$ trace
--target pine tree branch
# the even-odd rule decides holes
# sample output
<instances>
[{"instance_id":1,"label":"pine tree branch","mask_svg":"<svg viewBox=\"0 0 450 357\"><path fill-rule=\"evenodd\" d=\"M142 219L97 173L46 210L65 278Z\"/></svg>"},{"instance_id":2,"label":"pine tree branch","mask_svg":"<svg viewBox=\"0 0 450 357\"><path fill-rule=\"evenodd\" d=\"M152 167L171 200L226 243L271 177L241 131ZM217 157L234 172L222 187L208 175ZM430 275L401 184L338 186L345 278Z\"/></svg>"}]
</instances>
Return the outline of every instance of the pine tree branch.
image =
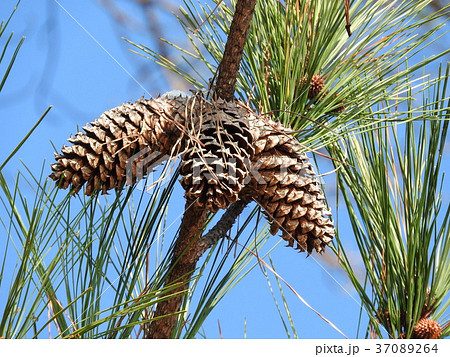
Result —
<instances>
[{"instance_id":1,"label":"pine tree branch","mask_svg":"<svg viewBox=\"0 0 450 357\"><path fill-rule=\"evenodd\" d=\"M186 209L181 224L179 235L176 241L170 266L170 270L166 278L165 283L167 285L175 283L180 283L179 287L169 292L173 294L187 289L191 278L196 267L196 264L200 256L197 254L199 243L199 236L202 230L207 217L206 210L195 205L193 201L186 201ZM162 339L173 338L172 334L177 323L178 315L173 315L154 320L151 324L148 332L146 338L157 339ZM178 295L170 299L158 303L154 316L156 318L167 315L173 314L180 311L183 299L183 295Z\"/></svg>"},{"instance_id":2,"label":"pine tree branch","mask_svg":"<svg viewBox=\"0 0 450 357\"><path fill-rule=\"evenodd\" d=\"M234 17L232 21L223 56L218 68L218 74L215 91L216 96L227 101L233 100L234 96L236 82L242 56L244 49L248 31L250 25L256 2L256 0L238 0L236 6Z\"/></svg>"},{"instance_id":3,"label":"pine tree branch","mask_svg":"<svg viewBox=\"0 0 450 357\"><path fill-rule=\"evenodd\" d=\"M205 235L203 235L199 243L199 248L198 253L200 256L208 250L212 246L222 239L226 237L227 233L233 226L237 218L242 212L249 202L249 200L240 200L232 204L228 208L214 227L209 230Z\"/></svg>"},{"instance_id":4,"label":"pine tree branch","mask_svg":"<svg viewBox=\"0 0 450 357\"><path fill-rule=\"evenodd\" d=\"M249 202L249 200L239 200L231 205L212 229L206 234L198 239L198 234L204 228L199 224L206 219L206 211L195 206L192 201L188 201L186 205L186 212L183 218L181 229L174 249L174 253L171 263L172 268L166 279L166 284L170 283L179 282L180 286L172 291L171 289L171 294L186 290L194 272L197 263L200 258L207 250L221 239L226 237L227 232L231 229L237 218ZM177 323L178 315L172 315L153 321L147 334L147 338L158 339L174 337L172 334ZM183 299L183 295L179 295L169 299L158 303L154 317L158 317L171 314L180 311ZM186 222L197 222L197 224L189 227ZM192 239L189 237L197 237Z\"/></svg>"}]
</instances>

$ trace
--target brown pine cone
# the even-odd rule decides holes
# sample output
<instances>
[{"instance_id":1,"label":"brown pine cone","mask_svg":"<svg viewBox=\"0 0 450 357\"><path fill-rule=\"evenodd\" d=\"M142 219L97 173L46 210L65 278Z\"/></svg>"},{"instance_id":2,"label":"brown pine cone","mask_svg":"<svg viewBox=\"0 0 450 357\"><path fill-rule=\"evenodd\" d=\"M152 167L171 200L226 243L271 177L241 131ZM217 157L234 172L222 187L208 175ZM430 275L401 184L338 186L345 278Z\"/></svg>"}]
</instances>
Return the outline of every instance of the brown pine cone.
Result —
<instances>
[{"instance_id":1,"label":"brown pine cone","mask_svg":"<svg viewBox=\"0 0 450 357\"><path fill-rule=\"evenodd\" d=\"M248 174L248 164L254 152L252 144L253 140L248 124L243 112L237 108L235 104L222 101L211 103L205 101L202 105L201 120L197 121L200 127L198 141L187 138L191 142L182 158L181 173L183 177L181 183L186 192L185 197L191 200L195 200L195 204L212 212L227 208L229 204L235 202Z\"/></svg>"},{"instance_id":2,"label":"brown pine cone","mask_svg":"<svg viewBox=\"0 0 450 357\"><path fill-rule=\"evenodd\" d=\"M421 318L418 322L414 328L414 331L411 338L422 339L438 339L442 332L442 328L438 322L428 318Z\"/></svg>"},{"instance_id":3,"label":"brown pine cone","mask_svg":"<svg viewBox=\"0 0 450 357\"><path fill-rule=\"evenodd\" d=\"M311 80L308 92L308 99L313 99L317 97L320 94L324 87L324 82L325 82L324 78L319 75L313 75L311 79Z\"/></svg>"},{"instance_id":4,"label":"brown pine cone","mask_svg":"<svg viewBox=\"0 0 450 357\"><path fill-rule=\"evenodd\" d=\"M251 129L255 138L255 154L252 162L253 166L250 185L243 194L251 195L254 200L261 205L268 219L271 223L271 233L276 234L281 227L282 233L282 238L288 242L288 246L294 246L295 241L297 249L311 253L314 248L319 254L332 239L334 235L334 226L329 217L331 213L326 205L322 190L311 165L305 155L300 153L302 149L300 144L290 131L281 125L270 120L254 119L251 123Z\"/></svg>"},{"instance_id":5,"label":"brown pine cone","mask_svg":"<svg viewBox=\"0 0 450 357\"><path fill-rule=\"evenodd\" d=\"M140 166L141 172L145 172L148 167L163 156L170 153L178 146L183 132L179 129L184 123L185 99L164 99L158 98L147 100L142 99L134 103L126 103L105 112L93 122L83 127L84 133L80 132L68 139L72 146L63 146L60 154L55 154L57 163L51 165L53 172L50 176L60 187L65 189L70 186L74 193L78 192L86 182L86 195L90 195L100 189L104 193L113 188L119 188L125 183L127 172L127 163L129 159L133 159L129 166L128 183L133 183L136 179L136 168ZM148 153L159 152L156 156L148 158ZM132 156L138 153L138 157Z\"/></svg>"},{"instance_id":6,"label":"brown pine cone","mask_svg":"<svg viewBox=\"0 0 450 357\"><path fill-rule=\"evenodd\" d=\"M181 169L182 181L188 199L197 199L196 204L214 212L236 201L241 192L259 203L271 223L271 233L275 234L281 227L283 232L282 237L292 246L309 253L314 249L319 253L333 239L334 227L319 184L312 167L305 155L300 153L302 148L292 132L275 122L259 118L251 108L240 102L208 102L198 94L188 97L167 97L128 103L103 113L101 117L84 128L85 133L78 133L68 140L74 145L63 147L61 155L56 155L57 163L53 164L51 177L63 188L71 187L75 193L87 182L85 194L89 195L99 189L104 193L113 188L119 188L125 183L132 183L141 178L147 168L167 154L175 155L183 150Z\"/></svg>"}]
</instances>

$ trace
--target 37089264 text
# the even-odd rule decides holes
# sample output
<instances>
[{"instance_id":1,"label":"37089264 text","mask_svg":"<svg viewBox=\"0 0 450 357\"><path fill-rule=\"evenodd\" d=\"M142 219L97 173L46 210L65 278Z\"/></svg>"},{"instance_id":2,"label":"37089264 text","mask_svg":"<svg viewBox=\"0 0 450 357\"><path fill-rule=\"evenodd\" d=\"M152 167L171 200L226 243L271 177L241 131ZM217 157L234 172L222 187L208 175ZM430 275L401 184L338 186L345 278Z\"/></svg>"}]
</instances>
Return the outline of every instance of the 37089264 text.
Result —
<instances>
[{"instance_id":1,"label":"37089264 text","mask_svg":"<svg viewBox=\"0 0 450 357\"><path fill-rule=\"evenodd\" d=\"M376 348L375 352L378 353L384 353L382 354L389 353L417 353L415 354L424 353L424 354L437 353L438 352L438 348L437 344L431 344L409 343L385 343L381 344L376 344Z\"/></svg>"}]
</instances>

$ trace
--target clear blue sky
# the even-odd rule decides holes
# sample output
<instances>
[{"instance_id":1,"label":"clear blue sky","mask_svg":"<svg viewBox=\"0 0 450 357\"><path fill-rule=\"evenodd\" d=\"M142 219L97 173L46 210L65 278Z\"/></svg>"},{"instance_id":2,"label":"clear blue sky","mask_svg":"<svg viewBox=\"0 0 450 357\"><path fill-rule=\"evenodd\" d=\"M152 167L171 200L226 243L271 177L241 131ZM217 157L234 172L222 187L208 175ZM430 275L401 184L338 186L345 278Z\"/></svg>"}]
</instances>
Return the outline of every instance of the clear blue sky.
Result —
<instances>
[{"instance_id":1,"label":"clear blue sky","mask_svg":"<svg viewBox=\"0 0 450 357\"><path fill-rule=\"evenodd\" d=\"M0 132L0 161L16 146L49 105L53 107L48 116L4 171L6 178L13 180L21 160L34 172L38 173L44 160L49 164L53 161L53 149L50 141L59 149L69 136L76 133L77 128L93 120L103 112L124 102L136 100L147 92L154 96L171 89L168 82L162 77L153 63L127 51L131 46L120 38L124 36L135 42L141 42L153 48L155 44L138 31L126 32L124 27L118 25L97 1L91 0L70 1L60 0L61 4L67 9L67 13L53 0L39 1L23 0L6 32L14 31L13 44L23 36L27 36L0 99L0 118L3 128ZM283 247L283 242L273 251L272 258L279 274L291 284L309 304L331 321L349 337L355 337L360 306L353 299L356 295L351 288L343 273L333 266L334 260L331 253L321 257L314 255L306 260L306 255ZM255 269L252 274L239 283L212 313L204 327L208 338L219 337L218 324L219 320L223 338L243 338L245 329L248 338L286 338L285 334L265 278L259 269ZM340 334L318 317L285 287L287 298L297 330L301 338L342 338ZM171 17L162 14L167 36L182 45L185 41L179 27ZM0 19L7 19L17 0L1 0L0 5ZM329 273L349 291L349 295L318 264L322 264ZM179 207L185 206L180 190ZM353 245L350 230L348 236L349 248ZM126 71L141 82L142 87L135 82ZM96 39L97 43L83 30L81 25ZM276 289L276 281L271 277L272 286ZM272 237L272 243L278 242L278 237ZM141 81L143 69L147 75ZM132 12L138 8L127 7Z\"/></svg>"}]
</instances>

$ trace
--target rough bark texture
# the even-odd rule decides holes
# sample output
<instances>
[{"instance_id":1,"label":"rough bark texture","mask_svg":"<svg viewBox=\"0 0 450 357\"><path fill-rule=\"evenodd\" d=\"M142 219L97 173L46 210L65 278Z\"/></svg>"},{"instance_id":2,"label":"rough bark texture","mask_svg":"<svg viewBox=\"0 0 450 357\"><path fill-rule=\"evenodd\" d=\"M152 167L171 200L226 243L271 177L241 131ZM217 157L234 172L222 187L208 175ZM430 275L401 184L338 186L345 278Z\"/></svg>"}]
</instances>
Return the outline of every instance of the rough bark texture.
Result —
<instances>
[{"instance_id":1,"label":"rough bark texture","mask_svg":"<svg viewBox=\"0 0 450 357\"><path fill-rule=\"evenodd\" d=\"M169 283L180 282L179 287L170 292L175 293L188 289L190 280L196 267L196 264L200 257L213 245L223 238L232 227L236 219L250 200L241 200L231 205L214 227L205 235L199 238L198 233L202 231L203 226L199 224L206 220L206 210L195 206L192 201L188 200L186 204L186 212L183 218L182 225L179 238L177 239L171 264L172 269L165 280ZM178 336L172 336L174 330L178 319L178 315L166 317L153 321L150 327L146 337L152 339L174 338ZM180 311L184 296L180 295L158 303L155 315L159 317ZM196 223L193 225L188 225L188 223Z\"/></svg>"},{"instance_id":2,"label":"rough bark texture","mask_svg":"<svg viewBox=\"0 0 450 357\"><path fill-rule=\"evenodd\" d=\"M199 243L199 248L198 253L202 254L221 239L225 237L227 233L233 226L237 217L241 214L243 210L250 201L250 200L247 196L247 199L242 199L232 204L223 215L214 227L206 234L202 237Z\"/></svg>"},{"instance_id":3,"label":"rough bark texture","mask_svg":"<svg viewBox=\"0 0 450 357\"><path fill-rule=\"evenodd\" d=\"M180 287L170 292L173 293L188 289L190 280L195 269L197 261L201 255L198 254L200 237L199 236L203 229L204 222L206 221L206 210L198 207L189 200L186 203L185 212L182 221L179 236L176 241L174 252L171 263L171 269L168 274L166 280L166 284L180 283ZM173 334L178 318L177 314L172 316L164 317L154 321L151 324L146 338L157 339L174 338ZM159 317L175 313L180 311L184 296L180 295L158 303L154 317Z\"/></svg>"},{"instance_id":4,"label":"rough bark texture","mask_svg":"<svg viewBox=\"0 0 450 357\"><path fill-rule=\"evenodd\" d=\"M234 99L235 86L245 43L252 16L255 8L256 0L238 0L236 6L236 8L233 20L231 24L223 57L218 69L218 75L215 92L216 96L225 100L230 101Z\"/></svg>"}]
</instances>

